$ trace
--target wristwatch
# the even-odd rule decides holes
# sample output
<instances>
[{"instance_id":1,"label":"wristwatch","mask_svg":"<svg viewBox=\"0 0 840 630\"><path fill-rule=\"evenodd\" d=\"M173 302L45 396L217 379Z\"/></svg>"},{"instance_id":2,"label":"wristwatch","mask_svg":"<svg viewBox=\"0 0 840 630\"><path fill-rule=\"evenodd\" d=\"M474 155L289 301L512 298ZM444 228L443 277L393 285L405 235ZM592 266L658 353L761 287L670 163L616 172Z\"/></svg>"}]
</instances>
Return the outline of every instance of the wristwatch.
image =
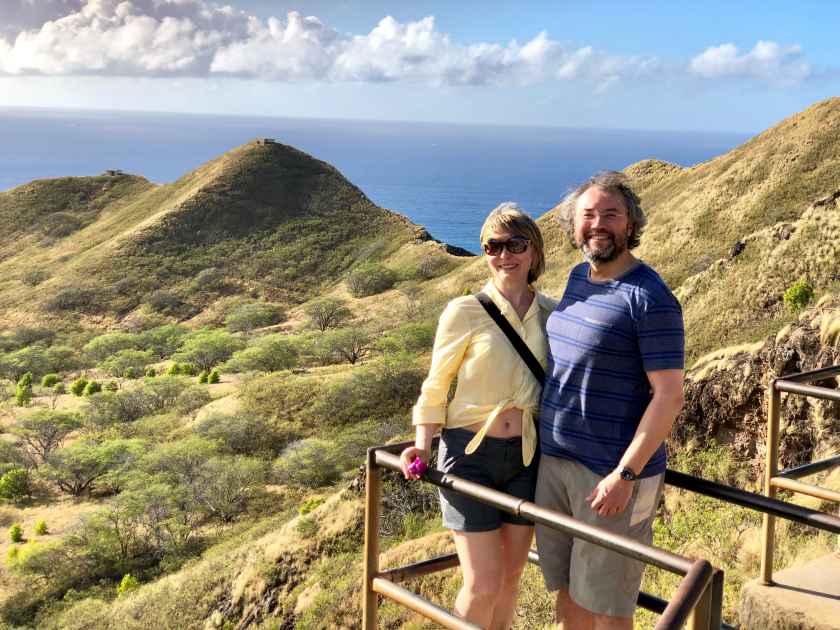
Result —
<instances>
[{"instance_id":1,"label":"wristwatch","mask_svg":"<svg viewBox=\"0 0 840 630\"><path fill-rule=\"evenodd\" d=\"M634 471L627 467L622 467L619 472L620 478L627 481L634 481L638 479L638 475Z\"/></svg>"}]
</instances>

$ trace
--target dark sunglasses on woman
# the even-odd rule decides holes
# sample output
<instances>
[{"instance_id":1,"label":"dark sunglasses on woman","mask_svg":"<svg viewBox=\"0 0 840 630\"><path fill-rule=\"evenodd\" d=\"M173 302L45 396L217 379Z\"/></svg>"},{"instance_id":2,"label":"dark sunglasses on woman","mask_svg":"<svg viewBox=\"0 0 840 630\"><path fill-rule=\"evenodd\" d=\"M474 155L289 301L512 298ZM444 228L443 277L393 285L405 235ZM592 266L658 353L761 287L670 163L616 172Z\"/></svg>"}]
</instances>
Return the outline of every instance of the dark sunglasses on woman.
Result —
<instances>
[{"instance_id":1,"label":"dark sunglasses on woman","mask_svg":"<svg viewBox=\"0 0 840 630\"><path fill-rule=\"evenodd\" d=\"M505 240L496 240L492 239L483 244L484 253L490 256L497 256L501 254L504 248L511 254L520 254L526 251L529 243L529 239L519 236L514 236Z\"/></svg>"}]
</instances>

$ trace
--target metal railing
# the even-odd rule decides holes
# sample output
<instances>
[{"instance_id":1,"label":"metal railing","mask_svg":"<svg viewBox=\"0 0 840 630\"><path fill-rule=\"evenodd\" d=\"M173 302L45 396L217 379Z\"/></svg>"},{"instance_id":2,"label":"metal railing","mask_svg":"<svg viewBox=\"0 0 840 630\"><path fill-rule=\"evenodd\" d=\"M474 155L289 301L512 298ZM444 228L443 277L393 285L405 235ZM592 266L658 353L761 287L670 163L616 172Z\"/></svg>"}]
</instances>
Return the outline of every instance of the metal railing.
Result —
<instances>
[{"instance_id":1,"label":"metal railing","mask_svg":"<svg viewBox=\"0 0 840 630\"><path fill-rule=\"evenodd\" d=\"M706 630L721 628L721 612L723 593L723 574L704 559L693 560L581 522L563 514L466 480L430 469L422 479L437 486L451 489L507 512L556 529L684 577L672 599L662 607L663 600L644 594L640 595L639 604L661 614L655 630L678 629L687 623L692 630ZM379 595L389 598L446 628L458 630L478 630L478 626L462 619L400 585L403 580L458 566L457 555L451 554L400 567L382 570L379 565L379 537L381 513L382 468L401 472L399 457L395 453L410 443L372 448L368 450L366 470L365 542L363 628L369 630L377 629ZM537 561L538 557L531 551L530 561Z\"/></svg>"},{"instance_id":2,"label":"metal railing","mask_svg":"<svg viewBox=\"0 0 840 630\"><path fill-rule=\"evenodd\" d=\"M773 379L768 388L768 421L766 462L764 490L767 497L772 499L776 497L778 488L818 498L827 501L840 503L840 492L835 491L799 481L803 477L840 466L840 456L835 456L807 464L780 471L778 467L780 421L781 411L781 392L840 402L840 391L811 384L840 375L840 366L833 366L815 370L788 375L783 378ZM775 544L775 515L765 511L763 523L761 570L761 578L764 585L772 585L774 548Z\"/></svg>"}]
</instances>

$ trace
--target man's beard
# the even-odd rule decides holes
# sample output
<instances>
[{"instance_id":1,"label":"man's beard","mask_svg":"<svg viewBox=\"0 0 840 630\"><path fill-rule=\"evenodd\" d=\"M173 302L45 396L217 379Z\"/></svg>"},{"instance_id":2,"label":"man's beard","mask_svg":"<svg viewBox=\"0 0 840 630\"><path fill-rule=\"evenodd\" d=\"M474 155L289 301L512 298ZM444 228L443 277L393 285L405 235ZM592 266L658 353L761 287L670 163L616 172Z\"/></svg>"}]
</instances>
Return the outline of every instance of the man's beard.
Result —
<instances>
[{"instance_id":1,"label":"man's beard","mask_svg":"<svg viewBox=\"0 0 840 630\"><path fill-rule=\"evenodd\" d=\"M588 242L590 235L587 236L579 246L585 260L591 264L602 264L611 262L620 256L626 249L626 240L617 241L614 235L607 234L610 238L610 242L604 247L598 250L593 250L589 248Z\"/></svg>"}]
</instances>

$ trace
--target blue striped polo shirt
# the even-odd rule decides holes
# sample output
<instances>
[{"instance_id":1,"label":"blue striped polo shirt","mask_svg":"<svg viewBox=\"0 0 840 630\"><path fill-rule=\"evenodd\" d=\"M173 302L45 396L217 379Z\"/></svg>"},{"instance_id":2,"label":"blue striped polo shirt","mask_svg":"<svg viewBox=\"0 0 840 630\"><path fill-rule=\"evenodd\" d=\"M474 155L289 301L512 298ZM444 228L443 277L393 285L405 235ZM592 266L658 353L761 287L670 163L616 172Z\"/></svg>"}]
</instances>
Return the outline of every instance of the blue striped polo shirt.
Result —
<instances>
[{"instance_id":1,"label":"blue striped polo shirt","mask_svg":"<svg viewBox=\"0 0 840 630\"><path fill-rule=\"evenodd\" d=\"M542 453L549 455L574 459L603 477L615 469L634 436L640 420L652 397L646 372L668 369L682 369L684 365L684 330L681 306L660 276L642 262L618 278L603 284L589 281L589 263L578 264L571 272L562 300L548 318L547 327L549 354L540 412L540 437ZM664 442L639 475L646 478L663 472L667 464Z\"/></svg>"}]
</instances>

